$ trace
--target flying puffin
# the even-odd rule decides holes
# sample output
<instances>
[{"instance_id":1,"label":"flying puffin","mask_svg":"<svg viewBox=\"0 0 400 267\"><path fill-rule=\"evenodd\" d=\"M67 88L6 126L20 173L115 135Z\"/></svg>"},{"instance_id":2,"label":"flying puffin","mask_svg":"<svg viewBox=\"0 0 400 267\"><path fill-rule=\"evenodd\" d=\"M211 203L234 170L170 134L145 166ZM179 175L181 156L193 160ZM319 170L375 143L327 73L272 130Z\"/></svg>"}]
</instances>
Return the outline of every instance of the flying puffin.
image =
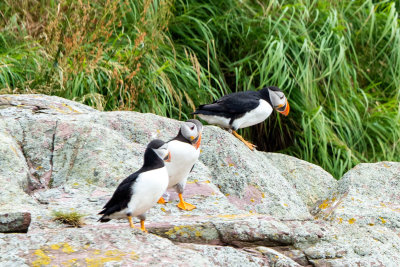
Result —
<instances>
[{"instance_id":1,"label":"flying puffin","mask_svg":"<svg viewBox=\"0 0 400 267\"><path fill-rule=\"evenodd\" d=\"M148 144L144 154L144 162L142 167L137 171L129 176L120 183L113 195L99 214L104 215L98 220L101 222L107 222L113 219L127 218L131 228L135 228L132 221L132 216L137 216L140 220L141 226L141 230L147 232L144 225L145 217L145 212L155 205L157 201L167 189L168 183L168 173L164 163L171 160L171 156L167 148L167 143L157 139L152 141Z\"/></svg>"},{"instance_id":2,"label":"flying puffin","mask_svg":"<svg viewBox=\"0 0 400 267\"><path fill-rule=\"evenodd\" d=\"M274 109L286 116L289 114L290 106L283 92L278 87L272 86L263 88L259 91L248 91L233 93L224 96L210 104L200 105L193 114L197 114L202 119L211 124L215 124L227 129L253 151L255 145L252 144L243 139L236 131L239 129L251 126L262 122L269 117L273 110Z\"/></svg>"},{"instance_id":3,"label":"flying puffin","mask_svg":"<svg viewBox=\"0 0 400 267\"><path fill-rule=\"evenodd\" d=\"M180 209L189 211L196 208L195 206L184 201L182 196L187 180L189 174L192 170L196 161L197 161L200 154L200 150L201 136L203 127L200 121L194 119L190 119L182 124L178 133L177 136L168 142L168 149L171 154L171 161L166 163L166 167L168 171L169 179L168 188L174 188L178 194L180 201L177 205ZM161 197L157 203L165 203L164 197Z\"/></svg>"}]
</instances>

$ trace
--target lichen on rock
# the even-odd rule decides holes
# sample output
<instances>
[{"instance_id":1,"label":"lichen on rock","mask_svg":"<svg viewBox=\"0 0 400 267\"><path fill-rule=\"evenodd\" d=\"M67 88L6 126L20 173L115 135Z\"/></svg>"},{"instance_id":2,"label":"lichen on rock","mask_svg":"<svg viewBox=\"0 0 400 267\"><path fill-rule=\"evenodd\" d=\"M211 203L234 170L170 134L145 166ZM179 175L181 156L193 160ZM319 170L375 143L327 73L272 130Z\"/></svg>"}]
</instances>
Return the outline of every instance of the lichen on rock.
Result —
<instances>
[{"instance_id":1,"label":"lichen on rock","mask_svg":"<svg viewBox=\"0 0 400 267\"><path fill-rule=\"evenodd\" d=\"M38 95L0 95L0 183L0 214L30 213L31 221L27 234L0 234L0 265L17 266L85 265L89 266L150 264L157 265L210 266L214 265L233 266L300 266L305 265L326 266L383 265L400 264L399 212L400 208L400 163L386 162L358 165L337 181L318 166L283 154L252 151L226 131L214 126L204 126L200 158L189 177L184 194L185 200L196 205L198 209L188 212L177 209L178 196L175 191L169 189L169 202L164 205L157 205L148 212L146 224L150 234L145 234L137 229L130 229L126 220L117 220L104 224L99 223L97 214L110 197L119 182L140 167L145 146L153 138L168 140L177 134L181 122L155 115L124 111L112 112L100 112L84 105L57 97ZM85 214L85 224L79 229L72 229L53 221L52 210Z\"/></svg>"}]
</instances>

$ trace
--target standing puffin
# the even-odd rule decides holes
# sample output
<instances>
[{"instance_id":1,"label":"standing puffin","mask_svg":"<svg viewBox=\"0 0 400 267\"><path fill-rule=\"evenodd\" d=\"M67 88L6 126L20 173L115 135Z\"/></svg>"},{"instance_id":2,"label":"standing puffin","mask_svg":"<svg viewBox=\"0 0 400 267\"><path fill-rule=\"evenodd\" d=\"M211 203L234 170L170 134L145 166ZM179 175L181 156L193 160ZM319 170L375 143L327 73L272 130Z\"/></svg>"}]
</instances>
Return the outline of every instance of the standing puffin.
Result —
<instances>
[{"instance_id":1,"label":"standing puffin","mask_svg":"<svg viewBox=\"0 0 400 267\"><path fill-rule=\"evenodd\" d=\"M233 93L224 96L210 104L200 105L193 114L197 114L202 119L211 124L215 124L227 129L253 151L255 145L252 144L243 139L236 131L236 130L254 125L262 122L269 117L273 110L274 109L286 116L289 114L290 106L283 92L278 87L272 86L263 88L259 91L248 91Z\"/></svg>"},{"instance_id":2,"label":"standing puffin","mask_svg":"<svg viewBox=\"0 0 400 267\"><path fill-rule=\"evenodd\" d=\"M189 211L196 208L195 206L184 201L182 196L187 180L189 174L192 170L196 161L197 161L200 154L200 150L201 136L203 127L200 121L193 119L191 119L183 123L176 137L168 142L168 149L171 154L171 161L166 163L166 167L168 171L169 179L168 189L174 187L178 194L180 201L177 205L180 209ZM157 203L165 203L165 199L161 197Z\"/></svg>"},{"instance_id":3,"label":"standing puffin","mask_svg":"<svg viewBox=\"0 0 400 267\"><path fill-rule=\"evenodd\" d=\"M167 189L168 183L168 173L164 163L170 160L171 156L167 148L167 143L157 139L152 141L148 144L144 154L144 162L142 167L137 171L129 176L120 183L113 195L99 214L104 215L98 220L101 222L107 222L113 219L127 218L131 228L135 228L132 221L132 216L137 216L140 220L141 226L141 230L147 232L144 225L145 217L145 212L155 205L157 201Z\"/></svg>"}]
</instances>

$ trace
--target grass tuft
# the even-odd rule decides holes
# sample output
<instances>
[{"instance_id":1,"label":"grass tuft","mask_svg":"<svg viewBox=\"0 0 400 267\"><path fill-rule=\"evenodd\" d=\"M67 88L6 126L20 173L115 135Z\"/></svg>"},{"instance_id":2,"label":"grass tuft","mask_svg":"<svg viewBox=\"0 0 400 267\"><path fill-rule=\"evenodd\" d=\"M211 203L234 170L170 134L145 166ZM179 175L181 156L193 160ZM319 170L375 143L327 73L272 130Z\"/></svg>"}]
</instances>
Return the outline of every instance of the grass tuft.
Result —
<instances>
[{"instance_id":1,"label":"grass tuft","mask_svg":"<svg viewBox=\"0 0 400 267\"><path fill-rule=\"evenodd\" d=\"M82 218L83 220L84 215L79 213L75 211L69 212L57 211L53 211L52 216L53 214L53 220L56 221L61 222L59 223L70 225L74 227L80 227L84 224Z\"/></svg>"}]
</instances>

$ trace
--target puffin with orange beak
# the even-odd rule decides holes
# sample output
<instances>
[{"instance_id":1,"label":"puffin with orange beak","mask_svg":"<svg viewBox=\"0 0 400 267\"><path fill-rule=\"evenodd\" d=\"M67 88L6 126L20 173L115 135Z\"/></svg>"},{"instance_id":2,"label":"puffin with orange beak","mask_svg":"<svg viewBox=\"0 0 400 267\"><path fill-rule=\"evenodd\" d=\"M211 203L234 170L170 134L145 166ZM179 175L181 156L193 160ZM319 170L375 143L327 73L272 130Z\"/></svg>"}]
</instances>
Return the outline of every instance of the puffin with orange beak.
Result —
<instances>
[{"instance_id":1,"label":"puffin with orange beak","mask_svg":"<svg viewBox=\"0 0 400 267\"><path fill-rule=\"evenodd\" d=\"M178 133L177 136L168 142L168 149L171 154L171 162L165 162L169 177L169 183L168 188L174 188L178 194L180 201L177 206L181 209L190 211L196 208L195 206L184 201L182 196L188 177L200 155L200 145L203 126L201 122L194 119L190 119L182 124ZM165 204L165 199L162 196L157 203Z\"/></svg>"},{"instance_id":2,"label":"puffin with orange beak","mask_svg":"<svg viewBox=\"0 0 400 267\"><path fill-rule=\"evenodd\" d=\"M274 109L280 113L286 116L289 114L290 107L285 95L278 87L273 86L269 86L257 91L247 91L228 94L210 104L200 105L194 113L204 120L211 124L214 124L229 130L236 137L253 151L256 146L245 140L236 131L239 129L251 126L262 122L268 118Z\"/></svg>"},{"instance_id":3,"label":"puffin with orange beak","mask_svg":"<svg viewBox=\"0 0 400 267\"><path fill-rule=\"evenodd\" d=\"M101 222L107 222L113 219L118 219L127 218L131 228L135 228L132 220L132 216L140 218L141 228L142 231L147 232L144 224L146 217L145 213L153 206L166 190L168 185L168 173L164 163L171 161L171 155L167 148L167 144L161 140L155 139L148 144L144 154L144 162L142 168L130 175L120 183L109 201L105 205L100 213L103 216L98 220Z\"/></svg>"}]
</instances>

